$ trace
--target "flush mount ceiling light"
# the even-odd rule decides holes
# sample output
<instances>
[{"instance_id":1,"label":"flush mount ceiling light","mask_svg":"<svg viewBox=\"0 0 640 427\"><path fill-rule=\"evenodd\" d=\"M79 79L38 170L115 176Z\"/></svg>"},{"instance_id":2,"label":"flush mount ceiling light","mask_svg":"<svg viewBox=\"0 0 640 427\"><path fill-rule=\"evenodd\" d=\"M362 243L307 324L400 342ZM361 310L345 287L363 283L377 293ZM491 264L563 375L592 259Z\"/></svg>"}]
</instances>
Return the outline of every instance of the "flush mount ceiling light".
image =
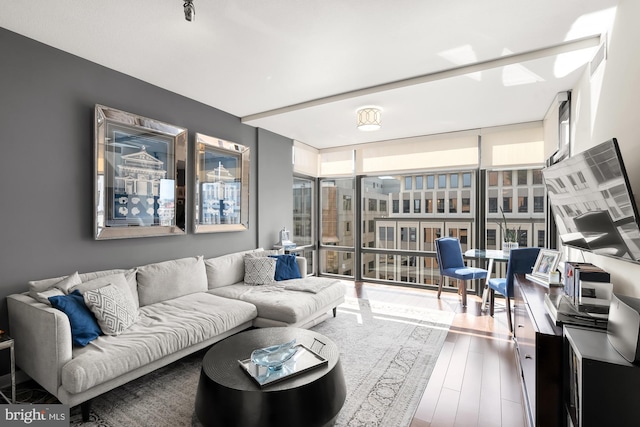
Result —
<instances>
[{"instance_id":1,"label":"flush mount ceiling light","mask_svg":"<svg viewBox=\"0 0 640 427\"><path fill-rule=\"evenodd\" d=\"M186 0L183 5L184 9L185 19L190 22L195 20L195 8L193 4L193 0Z\"/></svg>"},{"instance_id":2,"label":"flush mount ceiling light","mask_svg":"<svg viewBox=\"0 0 640 427\"><path fill-rule=\"evenodd\" d=\"M369 107L364 107L357 110L357 126L359 130L366 131L374 131L380 129L381 125L381 108L373 106L367 106Z\"/></svg>"}]
</instances>

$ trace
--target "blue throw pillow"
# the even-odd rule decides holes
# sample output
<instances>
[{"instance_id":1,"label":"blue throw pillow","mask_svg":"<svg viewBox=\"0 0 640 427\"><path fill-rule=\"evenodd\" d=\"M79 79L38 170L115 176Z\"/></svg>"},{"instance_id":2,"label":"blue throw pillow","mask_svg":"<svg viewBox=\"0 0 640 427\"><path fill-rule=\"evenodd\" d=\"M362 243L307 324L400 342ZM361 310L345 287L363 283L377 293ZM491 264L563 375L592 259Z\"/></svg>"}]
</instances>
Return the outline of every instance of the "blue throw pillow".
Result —
<instances>
[{"instance_id":1,"label":"blue throw pillow","mask_svg":"<svg viewBox=\"0 0 640 427\"><path fill-rule=\"evenodd\" d=\"M278 281L301 278L301 274L294 254L286 254L282 255L273 255L270 256L277 259L275 275L275 280Z\"/></svg>"},{"instance_id":2,"label":"blue throw pillow","mask_svg":"<svg viewBox=\"0 0 640 427\"><path fill-rule=\"evenodd\" d=\"M65 313L69 319L71 327L72 340L75 345L84 347L91 341L97 338L102 332L94 316L85 304L82 294L77 289L68 295L49 297L49 301L53 307Z\"/></svg>"}]
</instances>

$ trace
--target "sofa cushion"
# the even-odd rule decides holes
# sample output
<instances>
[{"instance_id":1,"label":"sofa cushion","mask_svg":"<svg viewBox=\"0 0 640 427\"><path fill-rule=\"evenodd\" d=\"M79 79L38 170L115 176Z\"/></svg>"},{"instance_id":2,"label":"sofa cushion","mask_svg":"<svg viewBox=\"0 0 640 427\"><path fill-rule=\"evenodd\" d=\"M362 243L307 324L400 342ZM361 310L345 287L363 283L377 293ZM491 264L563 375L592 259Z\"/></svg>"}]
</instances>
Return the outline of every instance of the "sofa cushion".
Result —
<instances>
[{"instance_id":1,"label":"sofa cushion","mask_svg":"<svg viewBox=\"0 0 640 427\"><path fill-rule=\"evenodd\" d=\"M49 278L40 280L28 281L29 289L30 294L32 291L37 292L41 292L50 289L57 283L71 276L69 275L63 276L53 278Z\"/></svg>"},{"instance_id":2,"label":"sofa cushion","mask_svg":"<svg viewBox=\"0 0 640 427\"><path fill-rule=\"evenodd\" d=\"M139 311L139 319L119 336L102 335L85 348L73 348L73 358L62 368L61 379L62 386L68 393L79 393L184 349L216 337L228 331L252 321L256 315L256 307L245 302L221 298L208 293L195 293L153 304L141 307Z\"/></svg>"},{"instance_id":3,"label":"sofa cushion","mask_svg":"<svg viewBox=\"0 0 640 427\"><path fill-rule=\"evenodd\" d=\"M84 302L94 315L103 333L109 335L118 335L133 324L137 318L137 308L129 296L125 296L117 286L111 284L97 289L87 291L83 294Z\"/></svg>"},{"instance_id":4,"label":"sofa cushion","mask_svg":"<svg viewBox=\"0 0 640 427\"><path fill-rule=\"evenodd\" d=\"M138 309L138 301L136 287L137 289L135 270L131 270L125 273L120 272L115 274L101 276L95 277L91 280L87 280L78 285L74 286L71 290L78 290L83 294L88 291L97 289L112 284L119 288L120 292L133 304L136 310Z\"/></svg>"},{"instance_id":5,"label":"sofa cushion","mask_svg":"<svg viewBox=\"0 0 640 427\"><path fill-rule=\"evenodd\" d=\"M96 271L94 272L82 273L79 275L82 282L86 282L100 277L113 275L119 273L125 273L129 271L133 271L134 270L116 269L109 269L111 270Z\"/></svg>"},{"instance_id":6,"label":"sofa cushion","mask_svg":"<svg viewBox=\"0 0 640 427\"><path fill-rule=\"evenodd\" d=\"M35 299L40 302L47 305L51 306L51 302L49 300L50 297L57 296L62 296L66 294L63 291L55 287L42 292L37 292L35 295Z\"/></svg>"},{"instance_id":7,"label":"sofa cushion","mask_svg":"<svg viewBox=\"0 0 640 427\"><path fill-rule=\"evenodd\" d=\"M38 293L44 292L56 288L63 292L64 295L68 294L73 286L81 283L81 279L77 271L71 275L29 282L29 295L33 298L38 300Z\"/></svg>"},{"instance_id":8,"label":"sofa cushion","mask_svg":"<svg viewBox=\"0 0 640 427\"><path fill-rule=\"evenodd\" d=\"M101 332L100 328L91 312L86 306L84 302L83 297L79 291L75 290L68 295L58 296L54 296L49 298L51 305L55 308L65 313L69 319L72 337L72 342L76 345L81 346L85 346L91 341L97 338Z\"/></svg>"},{"instance_id":9,"label":"sofa cushion","mask_svg":"<svg viewBox=\"0 0 640 427\"><path fill-rule=\"evenodd\" d=\"M138 294L141 307L163 301L198 292L207 291L207 277L203 257L199 256L173 260L151 264L138 268L137 275Z\"/></svg>"},{"instance_id":10,"label":"sofa cushion","mask_svg":"<svg viewBox=\"0 0 640 427\"><path fill-rule=\"evenodd\" d=\"M283 322L289 324L294 324L307 318L333 302L344 298L345 287L339 280L321 277L305 277L307 278L278 282L272 285L256 286L237 284L211 290L208 293L228 298L249 302L256 306L259 317ZM285 290L285 286L303 282L310 287L329 285L317 293L289 290Z\"/></svg>"},{"instance_id":11,"label":"sofa cushion","mask_svg":"<svg viewBox=\"0 0 640 427\"><path fill-rule=\"evenodd\" d=\"M244 260L245 268L244 283L248 285L263 285L272 284L275 280L276 265L277 261L275 258L267 257L260 257L246 256Z\"/></svg>"},{"instance_id":12,"label":"sofa cushion","mask_svg":"<svg viewBox=\"0 0 640 427\"><path fill-rule=\"evenodd\" d=\"M55 287L60 288L66 294L70 292L77 285L83 282L94 280L94 279L119 273L124 273L127 279L137 307L138 305L137 286L135 274L135 269L126 270L122 269L113 269L109 270L100 271L78 274L77 272L71 275L34 281L29 281L29 295L37 300L36 293L45 291ZM68 284L61 283L64 279L69 280Z\"/></svg>"},{"instance_id":13,"label":"sofa cushion","mask_svg":"<svg viewBox=\"0 0 640 427\"><path fill-rule=\"evenodd\" d=\"M212 289L242 282L244 278L244 255L256 251L250 250L207 259L205 261L206 272L208 285L208 289Z\"/></svg>"},{"instance_id":14,"label":"sofa cushion","mask_svg":"<svg viewBox=\"0 0 640 427\"><path fill-rule=\"evenodd\" d=\"M274 277L276 281L288 280L293 279L297 279L301 278L301 274L299 268L295 255L291 254L284 254L282 255L271 255L270 257L276 258L277 261L276 266L275 275Z\"/></svg>"}]
</instances>

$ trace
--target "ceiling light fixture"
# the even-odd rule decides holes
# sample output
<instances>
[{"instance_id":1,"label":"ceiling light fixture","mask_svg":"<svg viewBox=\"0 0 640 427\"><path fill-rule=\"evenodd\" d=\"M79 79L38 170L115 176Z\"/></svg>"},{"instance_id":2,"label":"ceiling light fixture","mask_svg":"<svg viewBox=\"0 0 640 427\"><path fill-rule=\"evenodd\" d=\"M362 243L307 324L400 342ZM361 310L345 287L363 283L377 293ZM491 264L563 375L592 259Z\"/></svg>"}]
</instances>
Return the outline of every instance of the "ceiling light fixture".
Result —
<instances>
[{"instance_id":1,"label":"ceiling light fixture","mask_svg":"<svg viewBox=\"0 0 640 427\"><path fill-rule=\"evenodd\" d=\"M382 109L378 107L372 106L367 106L369 107L364 107L357 110L357 126L359 130L366 131L374 131L380 129L381 125L381 115Z\"/></svg>"},{"instance_id":2,"label":"ceiling light fixture","mask_svg":"<svg viewBox=\"0 0 640 427\"><path fill-rule=\"evenodd\" d=\"M195 20L195 8L193 2L193 0L185 0L184 4L183 5L184 9L185 19L190 22Z\"/></svg>"}]
</instances>

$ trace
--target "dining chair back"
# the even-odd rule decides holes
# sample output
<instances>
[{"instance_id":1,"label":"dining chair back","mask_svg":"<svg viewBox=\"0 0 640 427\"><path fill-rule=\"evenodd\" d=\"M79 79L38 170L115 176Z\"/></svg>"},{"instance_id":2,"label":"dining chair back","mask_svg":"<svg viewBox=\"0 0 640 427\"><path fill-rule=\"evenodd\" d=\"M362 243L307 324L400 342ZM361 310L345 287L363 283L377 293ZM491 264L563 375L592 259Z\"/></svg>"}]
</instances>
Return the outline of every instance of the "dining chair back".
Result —
<instances>
[{"instance_id":1,"label":"dining chair back","mask_svg":"<svg viewBox=\"0 0 640 427\"><path fill-rule=\"evenodd\" d=\"M437 296L440 298L445 277L455 278L458 283L458 289L462 296L462 305L466 307L467 303L466 287L466 281L470 280L486 278L488 273L486 269L466 266L464 261L460 242L457 238L449 237L443 237L435 240L436 253L440 276ZM462 286L459 284L462 280Z\"/></svg>"},{"instance_id":2,"label":"dining chair back","mask_svg":"<svg viewBox=\"0 0 640 427\"><path fill-rule=\"evenodd\" d=\"M497 292L505 297L506 305L507 318L509 326L510 332L514 332L511 316L511 299L514 295L514 289L515 275L531 273L539 254L540 248L535 247L533 248L522 248L512 249L509 254L509 258L507 268L506 277L502 278L492 278L488 280L488 284L490 295L490 315L494 316L494 308L495 292Z\"/></svg>"}]
</instances>

